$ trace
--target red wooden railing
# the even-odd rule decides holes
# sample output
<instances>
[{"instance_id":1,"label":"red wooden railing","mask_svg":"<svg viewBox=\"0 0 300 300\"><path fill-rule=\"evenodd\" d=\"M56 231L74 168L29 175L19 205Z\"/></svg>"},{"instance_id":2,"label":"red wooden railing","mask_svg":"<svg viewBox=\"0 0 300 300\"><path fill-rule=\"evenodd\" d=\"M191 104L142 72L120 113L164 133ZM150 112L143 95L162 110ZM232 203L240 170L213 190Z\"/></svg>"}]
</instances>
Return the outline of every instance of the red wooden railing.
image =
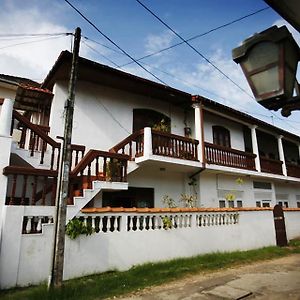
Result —
<instances>
[{"instance_id":1,"label":"red wooden railing","mask_svg":"<svg viewBox=\"0 0 300 300\"><path fill-rule=\"evenodd\" d=\"M282 175L283 174L282 170L282 166L283 162L279 160L272 159L265 157L260 156L260 160L261 170L263 172L269 173Z\"/></svg>"},{"instance_id":2,"label":"red wooden railing","mask_svg":"<svg viewBox=\"0 0 300 300\"><path fill-rule=\"evenodd\" d=\"M288 176L296 177L300 178L300 165L297 165L288 163L286 164L287 166L287 172Z\"/></svg>"},{"instance_id":3,"label":"red wooden railing","mask_svg":"<svg viewBox=\"0 0 300 300\"><path fill-rule=\"evenodd\" d=\"M130 159L133 159L134 157L138 157L143 155L143 151L144 151L143 147L144 141L144 129L142 129L132 134L119 143L109 150L109 152L113 153L117 153L129 155Z\"/></svg>"},{"instance_id":4,"label":"red wooden railing","mask_svg":"<svg viewBox=\"0 0 300 300\"><path fill-rule=\"evenodd\" d=\"M55 205L56 188L57 178L57 171L51 170L40 169L23 167L13 166L8 166L3 169L3 174L8 176L8 183L9 181L6 203L8 205Z\"/></svg>"},{"instance_id":5,"label":"red wooden railing","mask_svg":"<svg viewBox=\"0 0 300 300\"><path fill-rule=\"evenodd\" d=\"M49 131L49 127L44 126L36 125L32 123L25 117L19 113L15 109L13 112L13 124L16 119L19 122L17 127L21 129L21 137L19 143L19 147L26 150L29 150L31 156L40 154L40 164L44 164L44 157L48 144L51 148L50 159L50 170L58 169L59 160L60 152L60 144L47 135L47 131Z\"/></svg>"},{"instance_id":6,"label":"red wooden railing","mask_svg":"<svg viewBox=\"0 0 300 300\"><path fill-rule=\"evenodd\" d=\"M198 160L197 153L197 147L200 141L180 136L158 131L152 130L152 142L153 154L158 155L189 160L194 160L194 161Z\"/></svg>"},{"instance_id":7,"label":"red wooden railing","mask_svg":"<svg viewBox=\"0 0 300 300\"><path fill-rule=\"evenodd\" d=\"M255 170L255 159L256 155L252 153L245 152L238 150L230 148L225 147L218 145L205 142L205 156L207 164L214 164L226 166L251 170Z\"/></svg>"},{"instance_id":8,"label":"red wooden railing","mask_svg":"<svg viewBox=\"0 0 300 300\"><path fill-rule=\"evenodd\" d=\"M73 170L70 174L70 177L73 183L72 189L81 190L84 188L92 188L92 181L97 180L106 181L123 182L127 182L127 162L130 156L121 154L101 151L99 150L89 150L88 152ZM73 192L71 189L70 193L72 196Z\"/></svg>"}]
</instances>

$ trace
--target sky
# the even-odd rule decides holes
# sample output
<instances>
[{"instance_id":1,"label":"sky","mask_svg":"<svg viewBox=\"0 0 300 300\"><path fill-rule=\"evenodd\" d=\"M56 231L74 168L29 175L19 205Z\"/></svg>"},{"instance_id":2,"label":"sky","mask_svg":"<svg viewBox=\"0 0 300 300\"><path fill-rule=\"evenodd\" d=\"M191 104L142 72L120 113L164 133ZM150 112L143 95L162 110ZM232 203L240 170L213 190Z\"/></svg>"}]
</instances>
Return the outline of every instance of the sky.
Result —
<instances>
[{"instance_id":1,"label":"sky","mask_svg":"<svg viewBox=\"0 0 300 300\"><path fill-rule=\"evenodd\" d=\"M300 35L273 10L269 8L261 12L230 25L214 31L192 40L191 45L200 53L197 53L184 44L144 59L139 62L164 83L174 88L209 98L299 135L300 129L300 112L293 112L289 118L283 118L279 112L271 112L255 102L240 67L232 61L231 50L239 45L244 39L273 25L287 25L300 45ZM152 80L158 80L146 72L118 49L98 32L63 0L0 0L0 73L24 77L42 82L62 50L71 50L72 35L54 35L24 36L24 34L40 34L71 33L79 26L82 31L82 40L80 48L80 55L103 64ZM135 59L139 58L180 42L179 38L156 19L135 0L68 0L75 6L103 33ZM204 33L268 6L261 0L140 0L182 37L187 39ZM239 86L239 88L209 64L207 60L211 62Z\"/></svg>"}]
</instances>

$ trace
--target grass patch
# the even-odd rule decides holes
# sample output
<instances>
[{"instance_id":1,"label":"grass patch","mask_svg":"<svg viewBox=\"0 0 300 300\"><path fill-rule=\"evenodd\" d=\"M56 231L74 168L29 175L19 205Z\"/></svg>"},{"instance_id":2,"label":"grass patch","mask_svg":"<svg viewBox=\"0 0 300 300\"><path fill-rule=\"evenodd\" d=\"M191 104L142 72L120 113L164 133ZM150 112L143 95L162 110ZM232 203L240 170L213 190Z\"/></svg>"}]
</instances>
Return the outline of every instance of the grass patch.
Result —
<instances>
[{"instance_id":1,"label":"grass patch","mask_svg":"<svg viewBox=\"0 0 300 300\"><path fill-rule=\"evenodd\" d=\"M192 274L203 271L216 270L253 262L282 257L294 253L300 253L300 240L293 240L290 245L291 247L284 248L274 247L268 247L255 250L245 251L239 251L227 253L218 253L208 254L190 258L178 259L160 263L152 263L136 266L125 272L108 272L66 281L61 289L47 292L46 285L42 285L24 288L17 288L0 292L0 298L3 300L16 300L20 299L24 300L28 299L33 300L75 299L79 300L100 299L124 294L151 286L158 285L181 277L188 274Z\"/></svg>"}]
</instances>

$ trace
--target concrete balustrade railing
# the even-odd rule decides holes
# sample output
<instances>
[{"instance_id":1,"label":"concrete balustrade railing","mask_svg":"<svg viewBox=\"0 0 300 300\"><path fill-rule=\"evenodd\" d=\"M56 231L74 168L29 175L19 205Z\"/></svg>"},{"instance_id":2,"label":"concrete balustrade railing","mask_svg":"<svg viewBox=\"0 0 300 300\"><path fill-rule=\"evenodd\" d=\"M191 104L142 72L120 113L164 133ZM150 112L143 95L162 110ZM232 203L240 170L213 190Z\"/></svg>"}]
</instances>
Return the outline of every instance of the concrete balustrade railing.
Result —
<instances>
[{"instance_id":1,"label":"concrete balustrade railing","mask_svg":"<svg viewBox=\"0 0 300 300\"><path fill-rule=\"evenodd\" d=\"M81 213L76 217L83 221L87 225L91 226L96 233L105 233L131 231L145 231L168 230L172 230L213 226L222 226L238 224L239 218L239 212L222 211L210 212L180 212L175 213L167 212L146 212L144 213L140 212L136 213L132 212L131 213L121 212L100 212L104 210L99 208L99 213L91 213L91 211L96 209L83 209Z\"/></svg>"}]
</instances>

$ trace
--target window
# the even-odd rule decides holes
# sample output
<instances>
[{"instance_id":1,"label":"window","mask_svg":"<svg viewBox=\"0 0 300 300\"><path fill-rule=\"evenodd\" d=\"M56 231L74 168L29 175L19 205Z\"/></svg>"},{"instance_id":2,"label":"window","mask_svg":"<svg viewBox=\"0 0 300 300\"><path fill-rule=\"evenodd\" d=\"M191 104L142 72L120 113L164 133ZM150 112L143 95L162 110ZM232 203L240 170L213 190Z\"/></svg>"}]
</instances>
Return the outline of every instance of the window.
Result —
<instances>
[{"instance_id":1,"label":"window","mask_svg":"<svg viewBox=\"0 0 300 300\"><path fill-rule=\"evenodd\" d=\"M297 208L300 208L300 202L297 202Z\"/></svg>"},{"instance_id":2,"label":"window","mask_svg":"<svg viewBox=\"0 0 300 300\"><path fill-rule=\"evenodd\" d=\"M222 146L227 147L231 147L230 137L230 133L229 130L222 126L213 126L213 143Z\"/></svg>"},{"instance_id":3,"label":"window","mask_svg":"<svg viewBox=\"0 0 300 300\"><path fill-rule=\"evenodd\" d=\"M271 183L267 182L263 182L253 181L253 187L259 189L272 189L272 187Z\"/></svg>"},{"instance_id":4,"label":"window","mask_svg":"<svg viewBox=\"0 0 300 300\"><path fill-rule=\"evenodd\" d=\"M234 201L228 201L228 207L233 208L234 208Z\"/></svg>"},{"instance_id":5,"label":"window","mask_svg":"<svg viewBox=\"0 0 300 300\"><path fill-rule=\"evenodd\" d=\"M261 202L260 201L256 201L256 207L261 207Z\"/></svg>"},{"instance_id":6,"label":"window","mask_svg":"<svg viewBox=\"0 0 300 300\"><path fill-rule=\"evenodd\" d=\"M270 207L270 203L268 202L263 202L262 205L262 207Z\"/></svg>"},{"instance_id":7,"label":"window","mask_svg":"<svg viewBox=\"0 0 300 300\"><path fill-rule=\"evenodd\" d=\"M237 200L237 207L243 207L242 202L241 200Z\"/></svg>"},{"instance_id":8,"label":"window","mask_svg":"<svg viewBox=\"0 0 300 300\"><path fill-rule=\"evenodd\" d=\"M226 207L226 203L225 200L220 200L219 203L219 207L221 208L225 208Z\"/></svg>"}]
</instances>

